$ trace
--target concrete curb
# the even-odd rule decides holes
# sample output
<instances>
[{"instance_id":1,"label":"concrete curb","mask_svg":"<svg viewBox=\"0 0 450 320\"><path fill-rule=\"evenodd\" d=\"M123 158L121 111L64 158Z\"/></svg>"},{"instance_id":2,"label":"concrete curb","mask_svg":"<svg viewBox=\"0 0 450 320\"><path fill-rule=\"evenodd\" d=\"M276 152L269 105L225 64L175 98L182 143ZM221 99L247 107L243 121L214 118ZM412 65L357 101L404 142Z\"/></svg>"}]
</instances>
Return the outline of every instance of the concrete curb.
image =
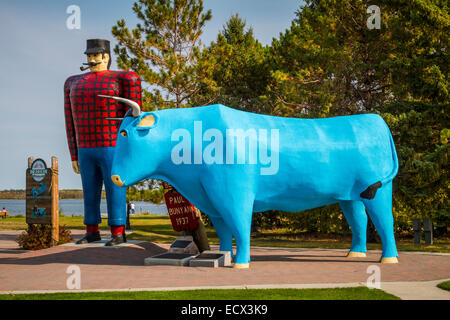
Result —
<instances>
[{"instance_id":1,"label":"concrete curb","mask_svg":"<svg viewBox=\"0 0 450 320\"><path fill-rule=\"evenodd\" d=\"M218 286L204 286L182 287L168 287L146 288L106 289L76 290L38 290L16 291L0 291L0 294L37 294L60 293L77 293L100 292L129 292L152 291L170 291L193 290L218 289L298 289L313 289L336 288L365 287L367 283L361 282L355 282L353 283L323 283L301 284L279 284L257 285ZM381 282L380 289L386 292L394 295L404 300L450 300L450 292L441 289L436 286L440 283L450 279L445 279L429 281L399 282Z\"/></svg>"},{"instance_id":2,"label":"concrete curb","mask_svg":"<svg viewBox=\"0 0 450 320\"><path fill-rule=\"evenodd\" d=\"M0 294L34 294L57 293L76 293L99 292L109 292L113 291L118 292L128 292L151 291L170 291L193 290L218 289L311 289L334 288L359 287L366 285L362 283L317 283L315 284L286 284L252 285L221 286L203 286L181 287L167 287L145 288L108 289L70 290L37 290L15 291L0 291Z\"/></svg>"}]
</instances>

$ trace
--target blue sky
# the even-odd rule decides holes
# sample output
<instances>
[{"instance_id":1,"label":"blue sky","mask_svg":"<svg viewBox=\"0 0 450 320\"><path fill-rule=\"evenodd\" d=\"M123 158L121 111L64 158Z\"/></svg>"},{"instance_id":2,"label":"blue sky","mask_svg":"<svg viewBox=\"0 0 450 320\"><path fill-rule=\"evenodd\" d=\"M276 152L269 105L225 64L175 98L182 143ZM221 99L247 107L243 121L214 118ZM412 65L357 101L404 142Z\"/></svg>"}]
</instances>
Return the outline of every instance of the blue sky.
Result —
<instances>
[{"instance_id":1,"label":"blue sky","mask_svg":"<svg viewBox=\"0 0 450 320\"><path fill-rule=\"evenodd\" d=\"M123 0L70 1L58 0L2 0L0 6L0 38L2 42L0 49L0 189L25 189L25 173L28 156L43 158L49 165L52 154L59 159L59 181L61 189L81 189L81 177L73 173L65 133L63 106L63 86L65 79L71 75L80 73L79 67L85 60L84 51L87 38L103 38L111 40L111 48L116 44L110 31L117 20L124 18L129 27L134 27L138 21L132 10L133 1ZM231 15L237 13L251 26L257 39L263 44L268 44L282 32L289 27L300 5L301 0L204 0L205 9L211 9L213 17L206 25L201 41L206 45L215 39L218 33ZM81 8L81 30L69 30L66 26L66 21L69 16L66 12L67 7L74 4ZM112 69L117 70L113 55Z\"/></svg>"}]
</instances>

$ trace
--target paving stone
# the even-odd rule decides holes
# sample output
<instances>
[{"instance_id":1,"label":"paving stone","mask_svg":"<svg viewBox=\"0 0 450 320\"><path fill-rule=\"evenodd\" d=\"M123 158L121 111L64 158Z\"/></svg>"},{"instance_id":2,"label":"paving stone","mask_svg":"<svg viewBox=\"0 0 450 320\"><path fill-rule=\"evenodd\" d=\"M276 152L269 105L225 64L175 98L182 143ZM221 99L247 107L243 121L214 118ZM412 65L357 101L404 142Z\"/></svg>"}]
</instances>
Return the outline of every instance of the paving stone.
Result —
<instances>
[{"instance_id":1,"label":"paving stone","mask_svg":"<svg viewBox=\"0 0 450 320\"><path fill-rule=\"evenodd\" d=\"M197 256L187 253L178 253L168 252L161 254L157 255L144 259L144 263L146 266L159 265L181 266L185 266L189 265L189 261Z\"/></svg>"},{"instance_id":2,"label":"paving stone","mask_svg":"<svg viewBox=\"0 0 450 320\"><path fill-rule=\"evenodd\" d=\"M217 251L209 250L201 253L200 255L189 261L189 267L210 267L214 268L227 266L231 266L231 256L230 252L224 251Z\"/></svg>"}]
</instances>

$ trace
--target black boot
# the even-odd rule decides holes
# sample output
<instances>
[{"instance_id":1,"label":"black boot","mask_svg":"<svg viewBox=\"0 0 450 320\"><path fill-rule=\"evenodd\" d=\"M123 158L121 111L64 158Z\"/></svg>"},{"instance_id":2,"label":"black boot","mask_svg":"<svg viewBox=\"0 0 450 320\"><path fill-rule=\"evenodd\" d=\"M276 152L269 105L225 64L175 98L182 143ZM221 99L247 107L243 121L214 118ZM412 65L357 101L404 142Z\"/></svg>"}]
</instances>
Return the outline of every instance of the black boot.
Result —
<instances>
[{"instance_id":1,"label":"black boot","mask_svg":"<svg viewBox=\"0 0 450 320\"><path fill-rule=\"evenodd\" d=\"M105 246L113 246L118 245L122 243L126 243L127 242L125 233L117 235L112 235L111 240L106 243Z\"/></svg>"},{"instance_id":2,"label":"black boot","mask_svg":"<svg viewBox=\"0 0 450 320\"><path fill-rule=\"evenodd\" d=\"M76 240L76 244L84 244L93 242L102 240L101 239L101 237L99 231L95 232L89 232L84 235L83 238L77 241Z\"/></svg>"}]
</instances>

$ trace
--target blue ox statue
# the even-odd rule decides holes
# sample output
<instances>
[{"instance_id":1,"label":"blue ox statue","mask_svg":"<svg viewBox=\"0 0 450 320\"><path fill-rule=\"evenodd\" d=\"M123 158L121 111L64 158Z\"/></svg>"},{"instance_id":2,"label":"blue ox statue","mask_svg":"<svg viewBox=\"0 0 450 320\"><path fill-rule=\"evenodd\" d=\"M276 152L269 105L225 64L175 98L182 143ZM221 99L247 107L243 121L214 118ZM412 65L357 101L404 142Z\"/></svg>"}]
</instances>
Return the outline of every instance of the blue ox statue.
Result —
<instances>
[{"instance_id":1,"label":"blue ox statue","mask_svg":"<svg viewBox=\"0 0 450 320\"><path fill-rule=\"evenodd\" d=\"M161 179L168 182L197 207L210 217L220 239L220 250L232 251L232 236L237 244L234 268L248 268L250 260L250 238L252 213L273 210L296 212L338 202L352 230L352 243L348 257L364 257L366 252L367 211L381 238L383 247L381 263L396 263L398 258L393 229L392 200L392 181L398 170L398 162L394 144L389 128L380 116L371 114L337 117L322 119L304 119L286 118L255 114L236 110L222 105L166 110L141 113L135 102L118 97L105 96L133 106L121 123L112 169L112 181L119 186L130 186L145 178Z\"/></svg>"}]
</instances>

